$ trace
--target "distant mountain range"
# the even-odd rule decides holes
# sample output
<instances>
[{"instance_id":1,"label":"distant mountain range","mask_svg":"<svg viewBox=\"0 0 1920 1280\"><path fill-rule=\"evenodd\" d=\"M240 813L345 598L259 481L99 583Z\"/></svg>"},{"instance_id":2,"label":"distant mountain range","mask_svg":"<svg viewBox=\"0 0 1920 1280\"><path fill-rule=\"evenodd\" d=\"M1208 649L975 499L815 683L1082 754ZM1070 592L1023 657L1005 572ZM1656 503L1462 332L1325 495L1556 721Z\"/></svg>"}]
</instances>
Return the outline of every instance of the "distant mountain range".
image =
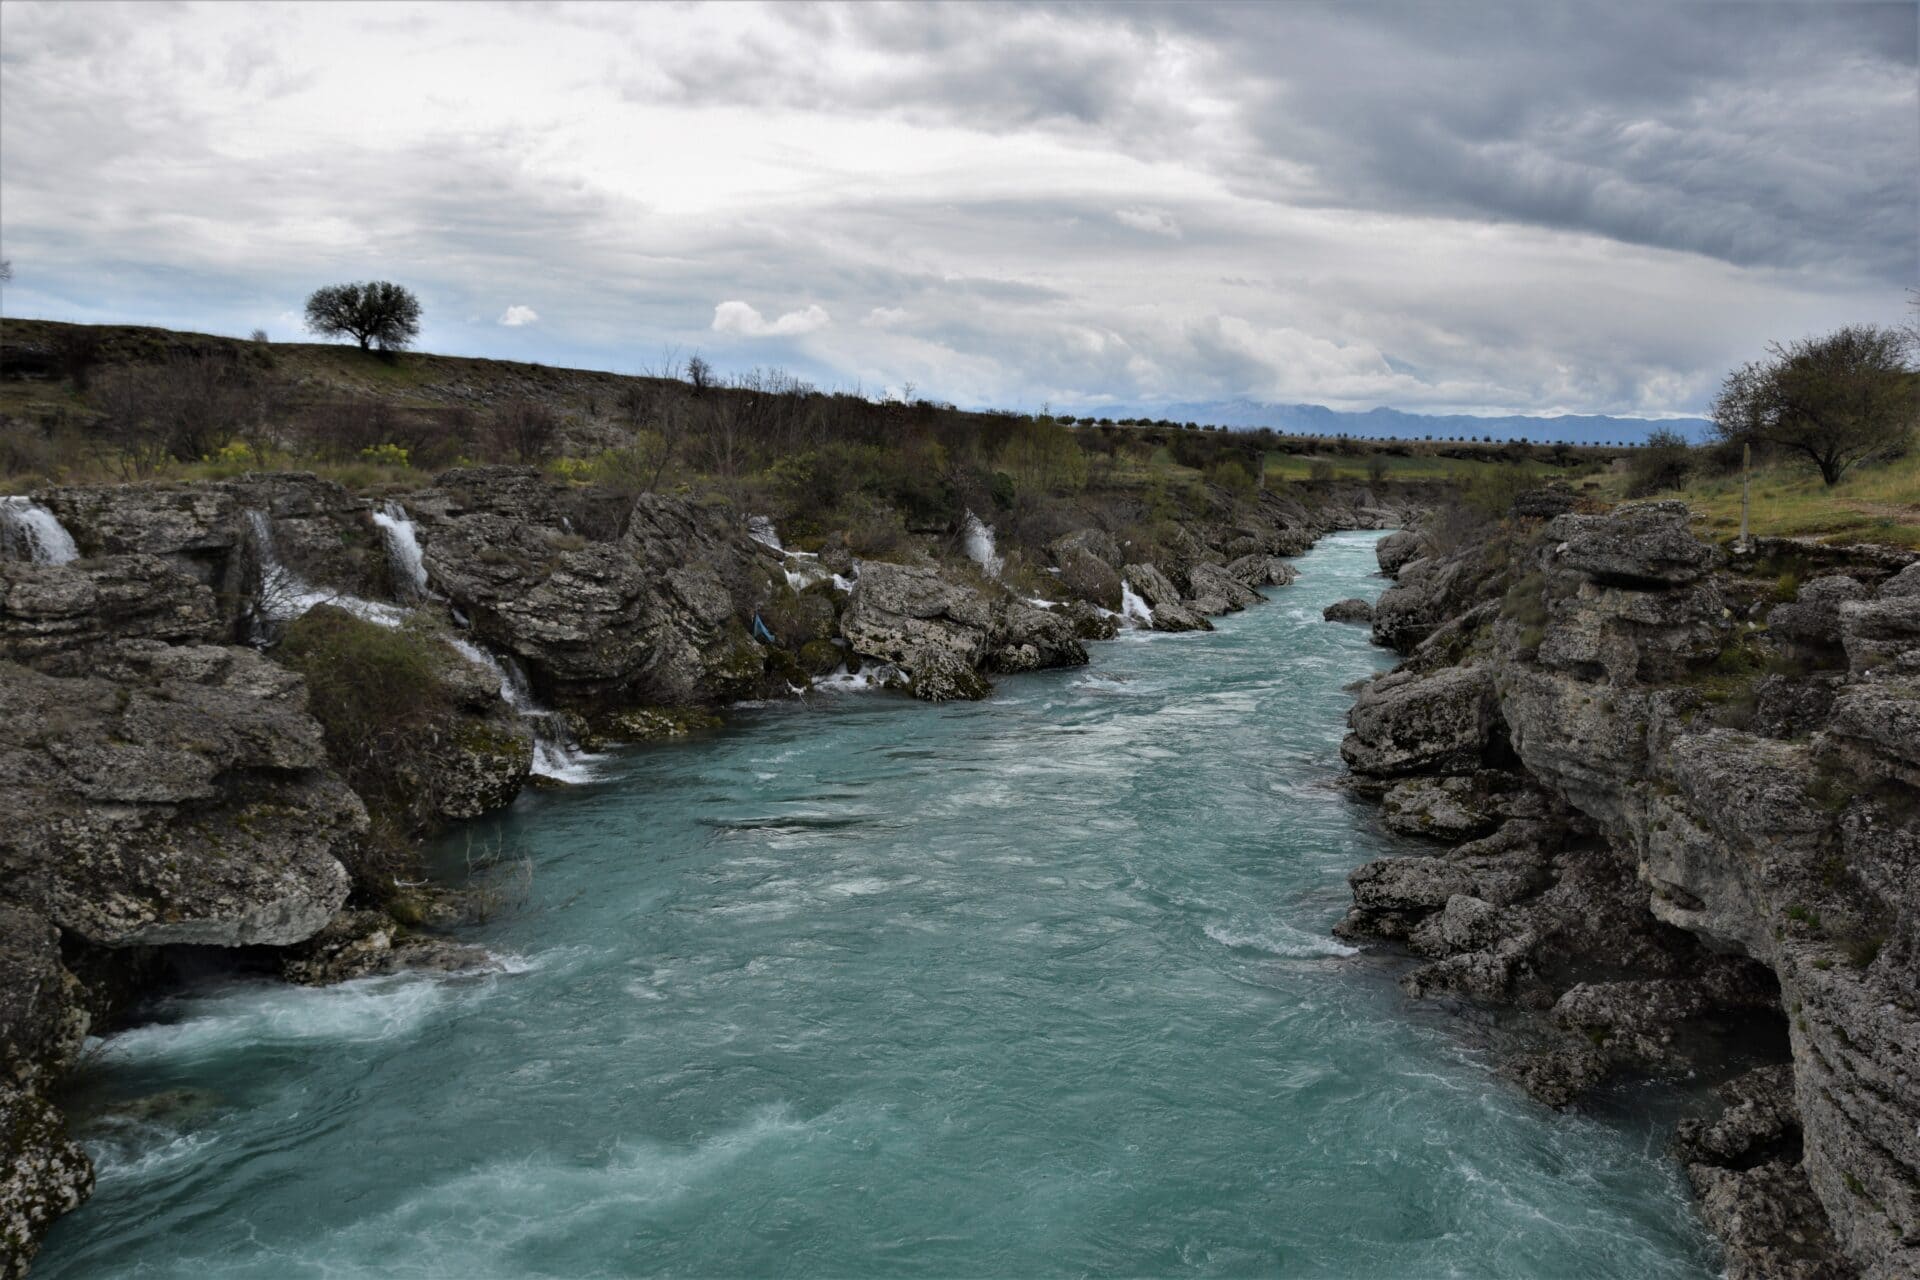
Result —
<instances>
[{"instance_id":1,"label":"distant mountain range","mask_svg":"<svg viewBox=\"0 0 1920 1280\"><path fill-rule=\"evenodd\" d=\"M1292 434L1403 439L1471 437L1585 444L1638 443L1656 428L1667 428L1697 443L1707 437L1711 424L1704 418L1647 419L1598 415L1522 416L1427 415L1382 408L1360 411L1342 411L1315 404L1284 405L1235 400L1107 407L1089 410L1062 409L1077 416L1165 419L1242 429L1265 427Z\"/></svg>"}]
</instances>

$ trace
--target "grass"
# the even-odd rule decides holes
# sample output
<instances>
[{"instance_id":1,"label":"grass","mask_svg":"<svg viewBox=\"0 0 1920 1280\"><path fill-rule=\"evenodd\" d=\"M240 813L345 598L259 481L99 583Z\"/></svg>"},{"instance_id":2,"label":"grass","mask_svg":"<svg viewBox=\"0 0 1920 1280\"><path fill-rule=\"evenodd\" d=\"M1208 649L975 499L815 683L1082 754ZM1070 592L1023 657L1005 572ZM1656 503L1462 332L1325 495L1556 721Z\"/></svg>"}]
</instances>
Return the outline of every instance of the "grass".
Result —
<instances>
[{"instance_id":1,"label":"grass","mask_svg":"<svg viewBox=\"0 0 1920 1280\"><path fill-rule=\"evenodd\" d=\"M1920 549L1920 452L1888 464L1857 468L1829 490L1811 466L1783 463L1757 468L1752 476L1750 530L1756 536L1799 537L1834 543L1879 543ZM1696 524L1707 537L1722 540L1737 536L1740 524L1741 480L1737 474L1723 477L1700 477L1683 488L1655 495L1686 501L1695 513Z\"/></svg>"}]
</instances>

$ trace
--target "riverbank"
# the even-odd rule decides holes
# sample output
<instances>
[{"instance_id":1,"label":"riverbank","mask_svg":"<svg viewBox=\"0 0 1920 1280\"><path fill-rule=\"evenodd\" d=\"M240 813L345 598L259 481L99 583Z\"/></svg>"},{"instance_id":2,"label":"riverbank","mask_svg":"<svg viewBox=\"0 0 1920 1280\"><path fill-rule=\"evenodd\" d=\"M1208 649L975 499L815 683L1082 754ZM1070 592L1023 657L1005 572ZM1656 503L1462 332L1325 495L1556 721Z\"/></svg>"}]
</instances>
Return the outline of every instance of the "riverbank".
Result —
<instances>
[{"instance_id":1,"label":"riverbank","mask_svg":"<svg viewBox=\"0 0 1920 1280\"><path fill-rule=\"evenodd\" d=\"M1355 870L1343 938L1395 940L1425 960L1403 982L1415 997L1524 1011L1533 1042L1509 1057L1508 1074L1543 1102L1568 1107L1620 1077L1717 1084L1725 1107L1682 1126L1674 1145L1736 1277L1906 1276L1920 1269L1920 967L1920 764L1912 735L1920 700L1920 558L1903 549L1762 540L1752 549L1712 545L1693 536L1684 504L1642 503L1606 512L1531 498L1494 538L1450 541L1439 521L1382 541L1379 564L1399 581L1372 610L1373 637L1406 661L1361 689L1342 749L1356 791L1377 798L1386 827L1430 843L1428 852L1379 859Z\"/></svg>"}]
</instances>

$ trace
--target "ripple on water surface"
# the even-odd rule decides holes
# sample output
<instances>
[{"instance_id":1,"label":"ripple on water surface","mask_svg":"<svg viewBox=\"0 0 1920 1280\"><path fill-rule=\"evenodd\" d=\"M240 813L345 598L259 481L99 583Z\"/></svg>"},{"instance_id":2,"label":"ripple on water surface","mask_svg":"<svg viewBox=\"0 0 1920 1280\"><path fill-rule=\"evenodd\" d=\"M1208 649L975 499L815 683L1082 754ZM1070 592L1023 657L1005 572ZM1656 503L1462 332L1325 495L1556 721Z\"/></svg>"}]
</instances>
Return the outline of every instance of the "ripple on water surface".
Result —
<instances>
[{"instance_id":1,"label":"ripple on water surface","mask_svg":"<svg viewBox=\"0 0 1920 1280\"><path fill-rule=\"evenodd\" d=\"M109 1039L77 1108L102 1172L96 1200L55 1228L40 1276L611 1276L645 1274L1012 1275L1080 1273L1345 1276L1709 1276L1716 1266L1652 1122L1549 1114L1503 1084L1447 1020L1402 998L1392 962L1333 940L1350 867L1393 847L1335 785L1347 683L1386 664L1360 629L1321 622L1324 604L1377 590L1369 535L1345 534L1303 557L1301 581L1207 635L1140 637L1096 647L1088 668L1009 679L988 703L931 708L889 696L820 698L740 712L731 733L611 758L594 786L527 796L483 835L534 867L528 899L475 938L524 962L482 977L380 979L319 992L259 984L212 988L160 1009L161 1022Z\"/></svg>"}]
</instances>

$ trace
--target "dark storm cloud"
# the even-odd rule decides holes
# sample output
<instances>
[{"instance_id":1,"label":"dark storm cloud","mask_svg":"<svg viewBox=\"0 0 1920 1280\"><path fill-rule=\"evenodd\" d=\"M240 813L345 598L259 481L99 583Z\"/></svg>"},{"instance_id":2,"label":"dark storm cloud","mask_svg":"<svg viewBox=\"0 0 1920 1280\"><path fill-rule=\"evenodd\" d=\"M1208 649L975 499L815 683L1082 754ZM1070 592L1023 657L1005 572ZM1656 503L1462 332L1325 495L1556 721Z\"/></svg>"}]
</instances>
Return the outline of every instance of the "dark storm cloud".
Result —
<instances>
[{"instance_id":1,"label":"dark storm cloud","mask_svg":"<svg viewBox=\"0 0 1920 1280\"><path fill-rule=\"evenodd\" d=\"M812 109L884 113L996 130L1047 128L1080 134L1147 156L1200 155L1238 190L1295 203L1518 222L1707 255L1737 264L1830 270L1900 282L1915 278L1920 112L1916 105L1917 8L1910 4L1525 4L1170 5L1150 7L876 6L784 12L785 24L736 49L692 58L669 72L674 92L693 102L723 97ZM1187 90L1193 81L1220 86L1228 117L1198 110ZM875 55L852 68L818 52L852 47Z\"/></svg>"}]
</instances>

